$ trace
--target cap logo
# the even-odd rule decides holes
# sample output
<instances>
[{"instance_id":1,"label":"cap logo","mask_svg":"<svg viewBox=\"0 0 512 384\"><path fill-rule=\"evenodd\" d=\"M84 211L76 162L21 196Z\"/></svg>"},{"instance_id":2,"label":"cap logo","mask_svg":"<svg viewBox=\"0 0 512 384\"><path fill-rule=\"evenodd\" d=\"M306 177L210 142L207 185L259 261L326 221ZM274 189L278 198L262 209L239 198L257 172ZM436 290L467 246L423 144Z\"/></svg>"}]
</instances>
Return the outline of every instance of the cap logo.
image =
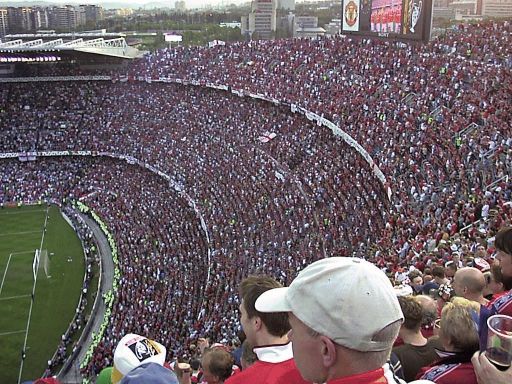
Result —
<instances>
[{"instance_id":1,"label":"cap logo","mask_svg":"<svg viewBox=\"0 0 512 384\"><path fill-rule=\"evenodd\" d=\"M143 339L134 342L130 344L127 344L127 346L137 358L141 362L153 356L157 355L161 352L158 347L148 339Z\"/></svg>"}]
</instances>

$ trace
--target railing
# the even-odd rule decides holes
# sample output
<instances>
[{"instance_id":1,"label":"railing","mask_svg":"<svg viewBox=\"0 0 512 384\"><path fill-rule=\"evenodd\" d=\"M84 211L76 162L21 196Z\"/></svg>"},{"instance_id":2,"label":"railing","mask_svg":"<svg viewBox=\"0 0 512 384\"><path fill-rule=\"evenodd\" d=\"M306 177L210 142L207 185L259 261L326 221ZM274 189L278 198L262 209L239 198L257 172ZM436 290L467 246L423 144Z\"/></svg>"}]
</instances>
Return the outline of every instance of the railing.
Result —
<instances>
[{"instance_id":1,"label":"railing","mask_svg":"<svg viewBox=\"0 0 512 384\"><path fill-rule=\"evenodd\" d=\"M461 131L454 134L452 137L454 139L458 137L461 137L465 135L469 134L475 130L479 127L479 125L473 122L472 122Z\"/></svg>"},{"instance_id":2,"label":"railing","mask_svg":"<svg viewBox=\"0 0 512 384\"><path fill-rule=\"evenodd\" d=\"M492 188L499 183L503 181L505 181L507 184L509 180L509 175L506 175L496 180L485 187L485 190L488 190Z\"/></svg>"},{"instance_id":3,"label":"railing","mask_svg":"<svg viewBox=\"0 0 512 384\"><path fill-rule=\"evenodd\" d=\"M415 98L416 98L416 94L414 92L410 92L402 99L402 103L404 103L409 106L411 106Z\"/></svg>"}]
</instances>

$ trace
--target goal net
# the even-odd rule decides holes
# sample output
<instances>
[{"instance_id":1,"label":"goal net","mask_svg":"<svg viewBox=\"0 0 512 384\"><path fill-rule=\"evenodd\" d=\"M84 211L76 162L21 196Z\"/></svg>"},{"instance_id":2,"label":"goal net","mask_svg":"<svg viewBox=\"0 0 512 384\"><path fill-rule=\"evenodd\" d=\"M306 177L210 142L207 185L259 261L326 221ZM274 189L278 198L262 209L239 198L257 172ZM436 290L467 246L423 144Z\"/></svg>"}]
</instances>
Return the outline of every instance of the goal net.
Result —
<instances>
[{"instance_id":1,"label":"goal net","mask_svg":"<svg viewBox=\"0 0 512 384\"><path fill-rule=\"evenodd\" d=\"M50 260L48 255L48 251L45 249L44 248L41 252L40 264L42 267L47 278L51 277L50 274Z\"/></svg>"},{"instance_id":2,"label":"goal net","mask_svg":"<svg viewBox=\"0 0 512 384\"><path fill-rule=\"evenodd\" d=\"M42 267L47 278L51 277L50 274L50 261L48 255L48 253L46 249L42 250L36 249L33 261L33 273L34 281L38 280L37 279L37 274L40 267Z\"/></svg>"}]
</instances>

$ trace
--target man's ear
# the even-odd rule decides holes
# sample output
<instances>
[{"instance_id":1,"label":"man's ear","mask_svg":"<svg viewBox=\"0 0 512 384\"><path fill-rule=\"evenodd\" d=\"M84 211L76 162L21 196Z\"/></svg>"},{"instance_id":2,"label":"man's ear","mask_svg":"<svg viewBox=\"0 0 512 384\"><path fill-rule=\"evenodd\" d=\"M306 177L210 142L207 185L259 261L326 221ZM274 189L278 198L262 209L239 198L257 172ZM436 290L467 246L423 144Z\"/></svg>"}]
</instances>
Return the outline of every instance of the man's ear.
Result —
<instances>
[{"instance_id":1,"label":"man's ear","mask_svg":"<svg viewBox=\"0 0 512 384\"><path fill-rule=\"evenodd\" d=\"M322 360L324 368L330 368L336 364L337 355L336 346L332 340L325 336L321 335L320 337L319 335L321 354Z\"/></svg>"},{"instance_id":2,"label":"man's ear","mask_svg":"<svg viewBox=\"0 0 512 384\"><path fill-rule=\"evenodd\" d=\"M263 323L261 318L260 317L256 315L257 316L253 316L250 320L253 324L254 328L254 330L259 331L263 327Z\"/></svg>"}]
</instances>

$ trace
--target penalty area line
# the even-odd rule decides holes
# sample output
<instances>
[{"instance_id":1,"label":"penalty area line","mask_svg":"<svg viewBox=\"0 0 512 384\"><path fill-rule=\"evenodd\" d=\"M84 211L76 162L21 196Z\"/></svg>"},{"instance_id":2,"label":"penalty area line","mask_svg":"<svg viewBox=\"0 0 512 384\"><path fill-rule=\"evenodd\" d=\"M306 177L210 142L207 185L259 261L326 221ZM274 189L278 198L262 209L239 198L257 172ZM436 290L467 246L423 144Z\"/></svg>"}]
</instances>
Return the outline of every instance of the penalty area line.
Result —
<instances>
[{"instance_id":1,"label":"penalty area line","mask_svg":"<svg viewBox=\"0 0 512 384\"><path fill-rule=\"evenodd\" d=\"M5 332L1 333L0 332L0 336L4 336L9 335L22 333L26 332L26 329L18 331Z\"/></svg>"},{"instance_id":2,"label":"penalty area line","mask_svg":"<svg viewBox=\"0 0 512 384\"><path fill-rule=\"evenodd\" d=\"M0 233L0 237L7 236L14 236L28 234L38 234L42 232L38 231L24 231L26 232L22 232L4 233Z\"/></svg>"},{"instance_id":3,"label":"penalty area line","mask_svg":"<svg viewBox=\"0 0 512 384\"><path fill-rule=\"evenodd\" d=\"M10 300L14 299L30 297L32 296L29 294L27 294L25 295L12 296L10 297L0 298L0 301Z\"/></svg>"}]
</instances>

